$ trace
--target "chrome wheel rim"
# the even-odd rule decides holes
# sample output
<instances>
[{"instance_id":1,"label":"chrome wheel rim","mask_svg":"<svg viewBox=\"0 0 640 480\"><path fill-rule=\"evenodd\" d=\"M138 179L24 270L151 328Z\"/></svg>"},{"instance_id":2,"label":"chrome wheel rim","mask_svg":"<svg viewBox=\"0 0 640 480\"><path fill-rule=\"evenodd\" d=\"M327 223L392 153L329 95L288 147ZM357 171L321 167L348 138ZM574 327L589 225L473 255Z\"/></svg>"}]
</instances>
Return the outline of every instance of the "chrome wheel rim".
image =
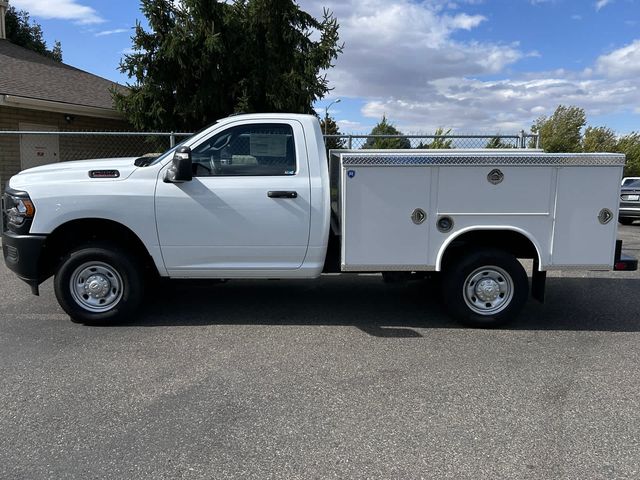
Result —
<instances>
[{"instance_id":1,"label":"chrome wheel rim","mask_svg":"<svg viewBox=\"0 0 640 480\"><path fill-rule=\"evenodd\" d=\"M105 263L96 261L84 263L75 269L71 276L69 285L71 294L75 302L84 309L94 313L99 313L107 311L113 308L122 299L124 285L122 278L115 268Z\"/></svg>"},{"instance_id":2,"label":"chrome wheel rim","mask_svg":"<svg viewBox=\"0 0 640 480\"><path fill-rule=\"evenodd\" d=\"M494 315L501 312L507 308L513 299L514 289L514 284L510 275L502 268L495 266L486 266L477 269L470 273L465 280L463 288L463 296L466 304L473 312L485 316Z\"/></svg>"}]
</instances>

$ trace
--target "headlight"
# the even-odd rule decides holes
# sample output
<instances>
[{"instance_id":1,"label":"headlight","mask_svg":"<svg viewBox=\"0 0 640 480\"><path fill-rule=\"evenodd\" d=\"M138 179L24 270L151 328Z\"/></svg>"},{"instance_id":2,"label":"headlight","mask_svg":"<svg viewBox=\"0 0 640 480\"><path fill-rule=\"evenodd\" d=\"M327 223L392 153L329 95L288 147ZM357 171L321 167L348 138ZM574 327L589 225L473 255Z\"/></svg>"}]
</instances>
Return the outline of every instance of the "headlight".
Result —
<instances>
[{"instance_id":1,"label":"headlight","mask_svg":"<svg viewBox=\"0 0 640 480\"><path fill-rule=\"evenodd\" d=\"M4 197L4 212L6 216L6 226L9 228L14 227L18 229L25 226L35 215L35 208L29 196L24 192L20 192L6 191Z\"/></svg>"}]
</instances>

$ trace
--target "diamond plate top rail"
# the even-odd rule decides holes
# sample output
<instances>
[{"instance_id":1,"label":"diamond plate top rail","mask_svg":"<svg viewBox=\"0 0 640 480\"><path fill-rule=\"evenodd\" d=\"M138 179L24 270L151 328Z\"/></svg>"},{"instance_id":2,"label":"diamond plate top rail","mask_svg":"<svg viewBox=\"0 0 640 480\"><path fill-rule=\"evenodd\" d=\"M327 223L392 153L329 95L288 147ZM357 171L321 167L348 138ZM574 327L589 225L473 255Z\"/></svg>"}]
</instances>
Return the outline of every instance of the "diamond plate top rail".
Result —
<instances>
[{"instance_id":1,"label":"diamond plate top rail","mask_svg":"<svg viewBox=\"0 0 640 480\"><path fill-rule=\"evenodd\" d=\"M341 157L342 166L415 166L424 165L447 166L603 166L624 166L626 162L625 155L621 154L583 154L533 153L529 152L520 154L513 152L502 154L483 152L471 153L467 152L453 153L455 152L419 154L414 153L410 154L382 152L369 152L365 154L353 153L342 153L333 150L332 155Z\"/></svg>"}]
</instances>

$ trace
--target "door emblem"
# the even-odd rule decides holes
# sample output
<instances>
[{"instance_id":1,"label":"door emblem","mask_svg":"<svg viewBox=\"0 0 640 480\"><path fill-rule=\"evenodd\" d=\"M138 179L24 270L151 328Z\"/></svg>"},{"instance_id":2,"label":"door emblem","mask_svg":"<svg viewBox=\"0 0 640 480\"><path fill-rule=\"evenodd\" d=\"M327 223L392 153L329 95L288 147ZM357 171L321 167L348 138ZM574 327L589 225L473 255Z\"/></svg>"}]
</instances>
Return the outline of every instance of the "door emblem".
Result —
<instances>
[{"instance_id":1,"label":"door emblem","mask_svg":"<svg viewBox=\"0 0 640 480\"><path fill-rule=\"evenodd\" d=\"M604 208L599 212L598 218L599 222L604 225L608 224L612 219L613 218L613 214L610 209Z\"/></svg>"},{"instance_id":2,"label":"door emblem","mask_svg":"<svg viewBox=\"0 0 640 480\"><path fill-rule=\"evenodd\" d=\"M426 219L427 215L424 210L420 209L421 208L417 208L411 213L411 218L414 224L419 225L423 223Z\"/></svg>"},{"instance_id":3,"label":"door emblem","mask_svg":"<svg viewBox=\"0 0 640 480\"><path fill-rule=\"evenodd\" d=\"M494 169L488 174L487 179L491 184L496 185L502 182L504 178L504 176L503 172L499 169Z\"/></svg>"},{"instance_id":4,"label":"door emblem","mask_svg":"<svg viewBox=\"0 0 640 480\"><path fill-rule=\"evenodd\" d=\"M349 178L354 178L356 173L355 170L349 170L348 169L347 174Z\"/></svg>"}]
</instances>

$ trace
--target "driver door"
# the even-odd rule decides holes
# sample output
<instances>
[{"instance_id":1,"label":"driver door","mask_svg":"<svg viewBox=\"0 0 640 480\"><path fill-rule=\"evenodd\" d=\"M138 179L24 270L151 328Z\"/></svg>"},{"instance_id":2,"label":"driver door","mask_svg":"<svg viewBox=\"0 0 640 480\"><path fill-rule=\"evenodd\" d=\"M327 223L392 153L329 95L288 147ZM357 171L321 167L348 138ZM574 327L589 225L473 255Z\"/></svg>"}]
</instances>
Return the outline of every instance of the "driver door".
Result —
<instances>
[{"instance_id":1,"label":"driver door","mask_svg":"<svg viewBox=\"0 0 640 480\"><path fill-rule=\"evenodd\" d=\"M179 184L163 182L166 165L158 178L156 194L156 216L160 247L169 275L174 277L267 276L299 268L304 261L309 241L310 221L310 183L308 163L302 128L297 121L245 121L226 125L198 143L191 146L194 176L192 181Z\"/></svg>"}]
</instances>

